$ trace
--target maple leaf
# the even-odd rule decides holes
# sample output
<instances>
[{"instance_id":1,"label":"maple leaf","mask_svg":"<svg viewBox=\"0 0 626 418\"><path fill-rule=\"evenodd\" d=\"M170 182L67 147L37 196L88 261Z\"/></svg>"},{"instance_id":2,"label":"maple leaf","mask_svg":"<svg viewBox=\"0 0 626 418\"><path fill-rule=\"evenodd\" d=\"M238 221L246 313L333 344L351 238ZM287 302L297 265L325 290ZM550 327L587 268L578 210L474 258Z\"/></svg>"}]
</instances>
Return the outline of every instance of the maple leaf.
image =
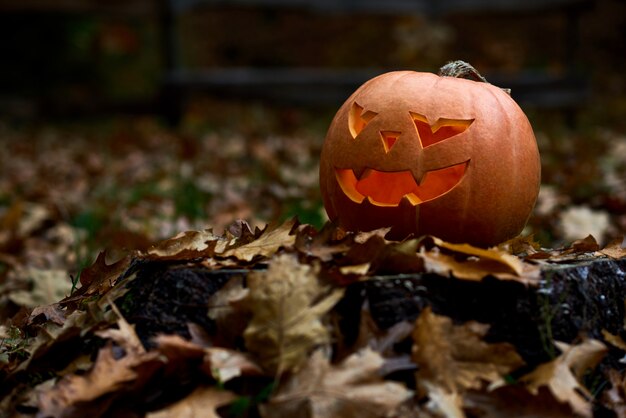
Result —
<instances>
[{"instance_id":1,"label":"maple leaf","mask_svg":"<svg viewBox=\"0 0 626 418\"><path fill-rule=\"evenodd\" d=\"M250 291L244 302L252 314L252 318L243 334L246 346L264 368L278 373L295 368L301 363L315 346L325 343L329 340L329 334L321 319L337 302L343 294L343 289L331 288L320 283L318 276L319 267L301 264L292 255L283 255L272 259L266 272L252 271L247 278Z\"/></svg>"},{"instance_id":2,"label":"maple leaf","mask_svg":"<svg viewBox=\"0 0 626 418\"><path fill-rule=\"evenodd\" d=\"M294 245L296 237L291 232L296 224L296 220L292 219L279 226L267 226L258 238L248 243L228 249L220 255L224 257L235 257L236 259L248 262L257 257L270 257L276 253L280 247L288 248Z\"/></svg>"},{"instance_id":3,"label":"maple leaf","mask_svg":"<svg viewBox=\"0 0 626 418\"><path fill-rule=\"evenodd\" d=\"M592 417L591 405L588 399L592 398L587 390L578 381L585 371L596 366L606 353L606 346L597 340L589 339L577 345L572 346L559 342L555 343L562 353L552 361L540 365L533 371L520 379L532 394L537 394L540 388L547 387L560 402L569 404L576 414L586 417Z\"/></svg>"},{"instance_id":4,"label":"maple leaf","mask_svg":"<svg viewBox=\"0 0 626 418\"><path fill-rule=\"evenodd\" d=\"M361 418L389 416L403 402L412 396L412 392L399 383L383 380L379 372L385 360L379 354L367 348L352 355L335 367L329 363L322 350L316 351L302 368L282 384L266 405L261 405L261 413L263 417L276 417L331 418L335 417L347 418L356 417Z\"/></svg>"},{"instance_id":5,"label":"maple leaf","mask_svg":"<svg viewBox=\"0 0 626 418\"><path fill-rule=\"evenodd\" d=\"M426 271L445 276L450 274L459 279L479 281L489 275L500 279L517 281L527 285L532 284L536 285L540 277L540 271L539 267L524 262L519 258L497 248L485 249L472 246L468 244L455 244L446 242L435 237L428 237L426 241L432 241L434 247L427 251L423 248L420 254L424 258Z\"/></svg>"},{"instance_id":6,"label":"maple leaf","mask_svg":"<svg viewBox=\"0 0 626 418\"><path fill-rule=\"evenodd\" d=\"M481 388L484 382L497 382L505 375L523 365L522 359L515 351L514 347L508 343L501 343L489 344L482 340L488 329L487 325L471 322L455 326L450 318L434 314L429 306L422 311L416 322L413 334L414 345L412 352L413 360L420 366L417 375L418 382L423 380L442 386L450 392L462 391L471 388L476 389Z\"/></svg>"},{"instance_id":7,"label":"maple leaf","mask_svg":"<svg viewBox=\"0 0 626 418\"><path fill-rule=\"evenodd\" d=\"M161 410L147 414L145 418L219 418L220 416L215 410L221 406L226 405L233 401L236 397L234 393L213 387L199 387L189 395L183 399Z\"/></svg>"}]
</instances>

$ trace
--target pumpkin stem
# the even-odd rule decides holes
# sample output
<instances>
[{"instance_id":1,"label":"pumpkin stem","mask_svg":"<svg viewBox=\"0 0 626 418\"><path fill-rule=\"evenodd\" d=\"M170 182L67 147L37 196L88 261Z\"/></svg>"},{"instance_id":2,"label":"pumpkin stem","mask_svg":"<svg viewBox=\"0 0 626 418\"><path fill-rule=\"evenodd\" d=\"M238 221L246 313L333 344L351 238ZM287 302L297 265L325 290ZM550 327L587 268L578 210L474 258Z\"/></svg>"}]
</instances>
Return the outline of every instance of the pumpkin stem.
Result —
<instances>
[{"instance_id":1,"label":"pumpkin stem","mask_svg":"<svg viewBox=\"0 0 626 418\"><path fill-rule=\"evenodd\" d=\"M438 75L443 76L467 79L475 81L480 82L488 83L486 79L470 64L461 60L457 60L455 61L451 61L446 64L440 68ZM506 92L507 94L511 95L511 90L503 88L502 90Z\"/></svg>"}]
</instances>

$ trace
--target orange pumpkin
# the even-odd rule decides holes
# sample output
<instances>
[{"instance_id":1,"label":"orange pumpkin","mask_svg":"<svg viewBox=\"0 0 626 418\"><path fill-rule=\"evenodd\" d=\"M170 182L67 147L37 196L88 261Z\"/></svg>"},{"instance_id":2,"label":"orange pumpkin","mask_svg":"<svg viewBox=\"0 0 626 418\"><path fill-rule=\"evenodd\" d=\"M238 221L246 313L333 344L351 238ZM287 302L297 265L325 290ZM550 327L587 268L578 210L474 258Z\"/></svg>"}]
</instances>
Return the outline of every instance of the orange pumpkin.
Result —
<instances>
[{"instance_id":1,"label":"orange pumpkin","mask_svg":"<svg viewBox=\"0 0 626 418\"><path fill-rule=\"evenodd\" d=\"M323 146L320 163L320 185L325 207L330 218L350 230L369 230L391 226L390 238L400 239L410 234L430 234L452 242L464 242L481 246L491 246L518 235L525 225L537 198L540 181L540 159L532 128L525 114L505 91L488 83L418 72L400 71L383 74L370 80L354 92L338 111L330 126Z\"/></svg>"}]
</instances>

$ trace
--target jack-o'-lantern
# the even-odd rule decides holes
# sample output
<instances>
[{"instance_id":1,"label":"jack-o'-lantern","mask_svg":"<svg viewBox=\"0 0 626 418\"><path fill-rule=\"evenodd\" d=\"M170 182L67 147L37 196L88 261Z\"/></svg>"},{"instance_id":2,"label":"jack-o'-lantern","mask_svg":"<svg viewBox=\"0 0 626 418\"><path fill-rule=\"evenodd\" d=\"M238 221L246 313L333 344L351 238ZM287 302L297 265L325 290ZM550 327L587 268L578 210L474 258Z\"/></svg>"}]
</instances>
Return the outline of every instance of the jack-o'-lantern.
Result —
<instances>
[{"instance_id":1,"label":"jack-o'-lantern","mask_svg":"<svg viewBox=\"0 0 626 418\"><path fill-rule=\"evenodd\" d=\"M464 242L481 246L490 246L516 236L524 227L536 201L540 182L540 161L536 142L531 125L523 112L507 92L486 82L467 79L467 72L462 72L460 77L408 71L397 71L383 74L366 82L351 95L339 110L331 123L323 146L320 163L320 185L325 207L330 219L350 230L370 230L383 227L391 227L390 237L398 239L411 235L431 234L452 242Z\"/></svg>"}]
</instances>

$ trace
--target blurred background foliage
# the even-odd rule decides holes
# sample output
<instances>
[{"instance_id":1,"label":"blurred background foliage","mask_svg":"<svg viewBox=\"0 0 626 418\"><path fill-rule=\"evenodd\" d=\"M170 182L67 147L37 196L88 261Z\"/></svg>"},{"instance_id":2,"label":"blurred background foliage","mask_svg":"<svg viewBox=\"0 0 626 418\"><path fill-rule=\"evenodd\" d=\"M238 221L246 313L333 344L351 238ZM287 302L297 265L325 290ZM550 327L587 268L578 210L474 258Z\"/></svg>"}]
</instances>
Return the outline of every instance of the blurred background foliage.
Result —
<instances>
[{"instance_id":1,"label":"blurred background foliage","mask_svg":"<svg viewBox=\"0 0 626 418\"><path fill-rule=\"evenodd\" d=\"M451 59L465 59L494 82L513 82L513 98L518 98L534 127L542 155L543 185L538 205L525 233L534 234L543 246L556 246L592 233L603 242L626 233L626 3L616 0L576 1L394 1L378 3L366 0L306 2L210 0L191 8L189 0L137 0L101 2L89 0L24 0L0 3L0 138L3 148L0 160L0 280L25 266L64 269L74 275L105 247L111 259L186 229L214 227L218 232L238 217L257 225L297 215L303 221L321 226L325 220L317 183L317 161L327 126L338 107L366 71L379 72L396 69L434 71ZM317 91L306 83L295 93L303 100L276 100L271 91L283 89L280 85L256 86L252 95L246 85L220 84L220 74L225 77L241 68L260 70L293 69L335 70L355 77L334 87L325 101L308 101ZM568 100L532 99L534 94L562 88L559 79L572 80L577 93ZM210 88L195 83L172 83L172 74L197 74L214 70ZM425 11L401 8L421 4ZM444 4L458 5L444 11L436 9ZM469 4L479 5L469 12L461 6Z\"/></svg>"}]
</instances>

